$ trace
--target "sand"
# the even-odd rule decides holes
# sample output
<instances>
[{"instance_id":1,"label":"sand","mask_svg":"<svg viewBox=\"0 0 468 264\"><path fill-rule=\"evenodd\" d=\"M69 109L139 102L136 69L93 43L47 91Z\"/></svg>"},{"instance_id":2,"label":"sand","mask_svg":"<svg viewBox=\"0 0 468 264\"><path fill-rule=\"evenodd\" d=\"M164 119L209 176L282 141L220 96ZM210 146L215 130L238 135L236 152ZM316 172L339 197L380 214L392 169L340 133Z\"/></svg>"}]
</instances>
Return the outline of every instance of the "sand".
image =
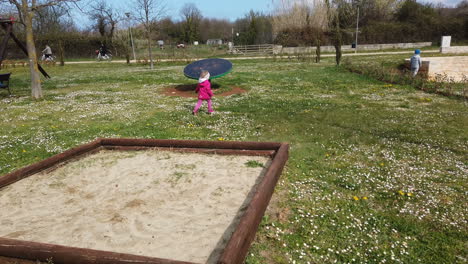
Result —
<instances>
[{"instance_id":1,"label":"sand","mask_svg":"<svg viewBox=\"0 0 468 264\"><path fill-rule=\"evenodd\" d=\"M245 162L254 160L266 165L270 161L268 157L234 156L147 150L148 151L109 151L103 150L95 154L70 162L65 165L34 175L15 183L0 190L0 237L86 248L200 263L215 263L230 236L250 197L254 186L258 183L265 171L263 167L248 167Z\"/></svg>"}]
</instances>

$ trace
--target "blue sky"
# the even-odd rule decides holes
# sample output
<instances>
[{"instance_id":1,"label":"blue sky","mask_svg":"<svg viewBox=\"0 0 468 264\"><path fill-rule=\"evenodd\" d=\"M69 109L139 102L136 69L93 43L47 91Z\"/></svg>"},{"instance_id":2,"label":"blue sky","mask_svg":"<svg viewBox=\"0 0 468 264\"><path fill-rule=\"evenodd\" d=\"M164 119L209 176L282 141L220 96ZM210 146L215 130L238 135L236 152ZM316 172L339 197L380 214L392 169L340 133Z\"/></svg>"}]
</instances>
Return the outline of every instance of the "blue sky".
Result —
<instances>
[{"instance_id":1,"label":"blue sky","mask_svg":"<svg viewBox=\"0 0 468 264\"><path fill-rule=\"evenodd\" d=\"M444 4L448 6L454 6L463 1L461 0L419 0L419 2L431 3L436 4L440 3Z\"/></svg>"},{"instance_id":2,"label":"blue sky","mask_svg":"<svg viewBox=\"0 0 468 264\"><path fill-rule=\"evenodd\" d=\"M180 10L183 5L187 3L193 3L201 10L204 17L226 19L233 21L238 18L242 17L251 10L269 13L272 9L272 0L163 0L167 9L166 15L174 19L175 20L180 19ZM128 10L131 12L133 0L106 0L106 2L117 8L124 10ZM94 2L91 0L84 0L87 2Z\"/></svg>"},{"instance_id":3,"label":"blue sky","mask_svg":"<svg viewBox=\"0 0 468 264\"><path fill-rule=\"evenodd\" d=\"M272 10L272 0L198 0L196 1L190 1L193 3L201 10L204 17L217 18L225 18L229 20L233 21L238 18L242 17L252 9L255 11L262 11L268 13ZM179 11L182 6L186 3L191 2L186 0L167 0L168 7L169 13L176 17L179 16Z\"/></svg>"},{"instance_id":4,"label":"blue sky","mask_svg":"<svg viewBox=\"0 0 468 264\"><path fill-rule=\"evenodd\" d=\"M211 18L227 19L233 21L242 17L251 10L257 11L261 11L265 13L270 13L273 8L275 0L164 0L167 7L166 15L176 20L180 19L180 13L179 11L185 3L195 3L197 7L201 10L204 17ZM106 2L124 12L131 11L131 4L134 0L106 0ZM461 2L463 0L418 0L419 2L426 3L434 3L432 4L442 3L446 5L453 6ZM88 23L87 18L81 14L76 16L76 20L81 22L82 25ZM93 2L93 0L85 0L82 2Z\"/></svg>"}]
</instances>

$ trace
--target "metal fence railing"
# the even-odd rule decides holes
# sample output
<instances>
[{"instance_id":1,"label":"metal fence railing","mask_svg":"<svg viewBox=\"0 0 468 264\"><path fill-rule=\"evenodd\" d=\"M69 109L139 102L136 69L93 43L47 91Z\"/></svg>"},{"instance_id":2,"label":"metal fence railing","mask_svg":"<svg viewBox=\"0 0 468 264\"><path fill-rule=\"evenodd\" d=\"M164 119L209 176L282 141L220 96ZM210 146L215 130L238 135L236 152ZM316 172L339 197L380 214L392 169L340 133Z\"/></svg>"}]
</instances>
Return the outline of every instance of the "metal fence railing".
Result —
<instances>
[{"instance_id":1,"label":"metal fence railing","mask_svg":"<svg viewBox=\"0 0 468 264\"><path fill-rule=\"evenodd\" d=\"M271 44L263 44L261 45L250 45L236 46L232 46L229 50L231 54L254 55L263 54L273 54L273 45Z\"/></svg>"}]
</instances>

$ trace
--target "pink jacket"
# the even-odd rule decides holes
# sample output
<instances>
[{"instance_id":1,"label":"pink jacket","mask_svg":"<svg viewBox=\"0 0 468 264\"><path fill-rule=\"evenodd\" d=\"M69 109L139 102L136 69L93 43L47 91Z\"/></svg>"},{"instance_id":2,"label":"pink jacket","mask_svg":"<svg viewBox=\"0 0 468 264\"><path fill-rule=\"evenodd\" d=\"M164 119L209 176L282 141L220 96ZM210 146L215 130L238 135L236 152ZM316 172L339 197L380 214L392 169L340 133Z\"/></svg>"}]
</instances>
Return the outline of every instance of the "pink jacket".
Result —
<instances>
[{"instance_id":1,"label":"pink jacket","mask_svg":"<svg viewBox=\"0 0 468 264\"><path fill-rule=\"evenodd\" d=\"M198 99L206 100L211 99L211 98L213 95L213 93L211 89L211 83L208 81L210 80L207 80L203 82L198 84L195 91L198 93Z\"/></svg>"}]
</instances>

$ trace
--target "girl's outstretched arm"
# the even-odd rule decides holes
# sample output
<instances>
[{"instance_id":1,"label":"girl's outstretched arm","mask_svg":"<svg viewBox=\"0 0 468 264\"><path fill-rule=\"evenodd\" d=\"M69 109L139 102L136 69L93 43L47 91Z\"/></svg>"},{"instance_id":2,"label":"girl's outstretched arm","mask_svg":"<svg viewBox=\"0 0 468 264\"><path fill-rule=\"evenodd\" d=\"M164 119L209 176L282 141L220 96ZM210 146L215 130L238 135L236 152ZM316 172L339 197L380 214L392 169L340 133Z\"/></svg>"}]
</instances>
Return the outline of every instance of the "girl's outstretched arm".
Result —
<instances>
[{"instance_id":1,"label":"girl's outstretched arm","mask_svg":"<svg viewBox=\"0 0 468 264\"><path fill-rule=\"evenodd\" d=\"M211 91L211 87L210 86L208 90L210 97L214 97L212 96L214 95L212 89Z\"/></svg>"}]
</instances>

